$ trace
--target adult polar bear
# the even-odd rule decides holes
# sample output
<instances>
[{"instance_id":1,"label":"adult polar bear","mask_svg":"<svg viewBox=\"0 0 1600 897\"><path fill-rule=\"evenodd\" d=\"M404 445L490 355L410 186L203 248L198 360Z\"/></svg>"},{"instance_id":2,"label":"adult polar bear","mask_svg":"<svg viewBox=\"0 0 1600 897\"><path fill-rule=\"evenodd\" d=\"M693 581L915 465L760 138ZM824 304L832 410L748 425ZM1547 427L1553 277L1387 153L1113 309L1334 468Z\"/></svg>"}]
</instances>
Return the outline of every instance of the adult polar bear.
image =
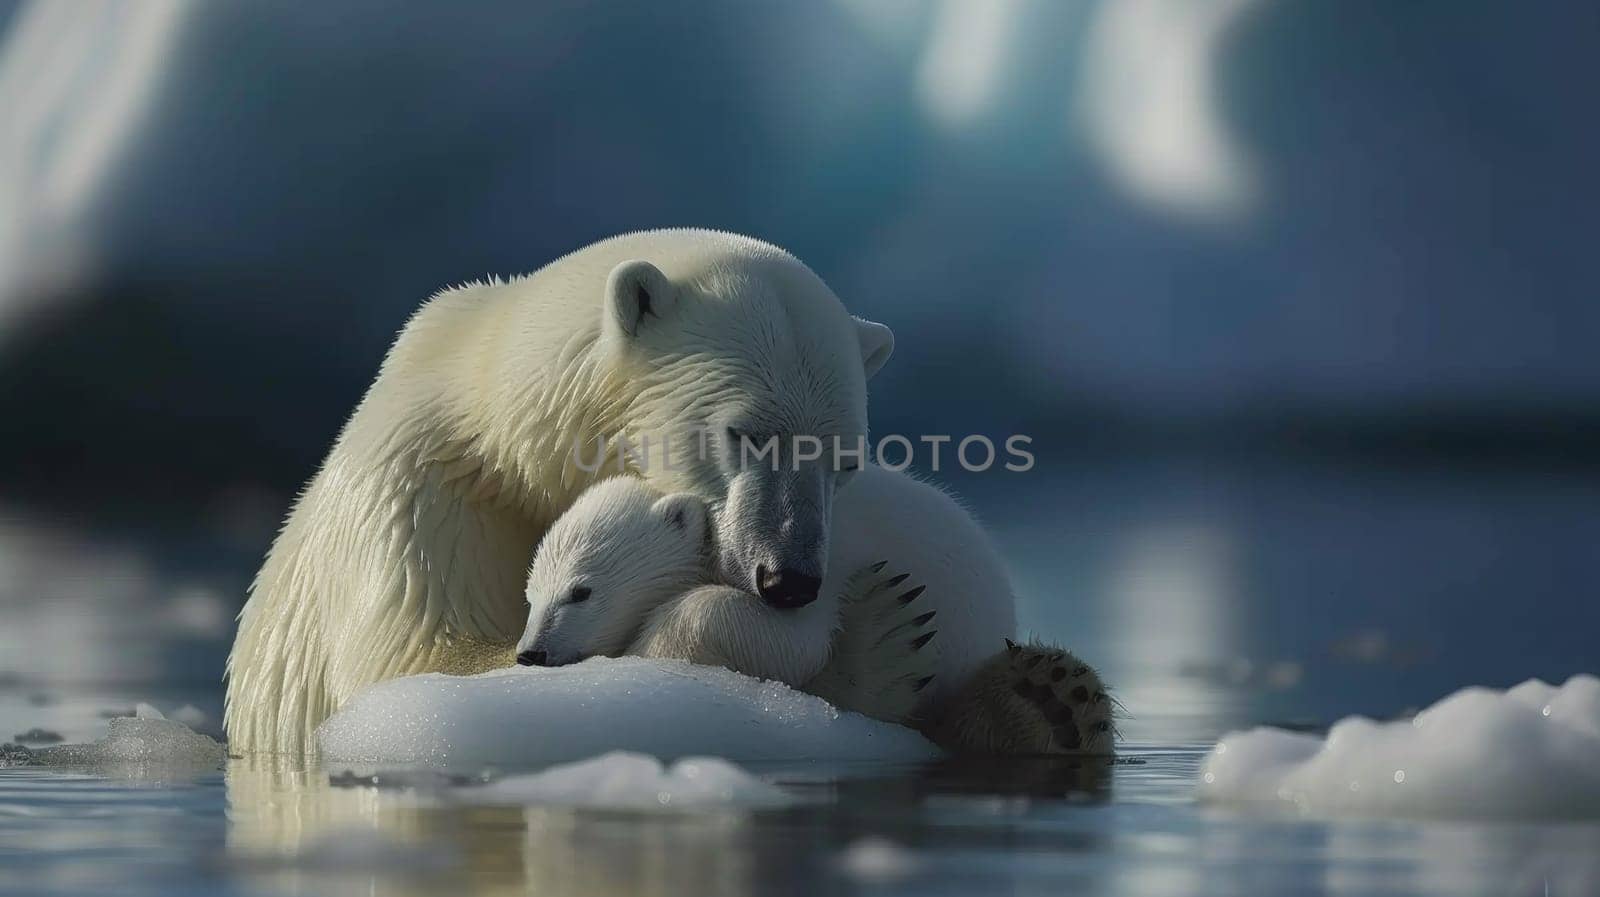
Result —
<instances>
[{"instance_id":1,"label":"adult polar bear","mask_svg":"<svg viewBox=\"0 0 1600 897\"><path fill-rule=\"evenodd\" d=\"M821 587L833 493L840 477L831 457L798 465L743 464L723 439L702 452L701 434L813 435L854 446L866 433L866 381L890 355L893 335L882 325L851 318L825 284L792 255L751 238L686 229L633 233L594 244L521 278L448 290L432 298L408 323L318 473L300 496L251 588L228 664L226 724L232 746L242 750L299 752L312 748L314 728L361 687L383 679L430 671L465 673L505 665L524 623L523 578L537 539L586 487L614 470L587 471L575 449L621 433L671 446L673 464L653 463L636 472L664 492L690 491L708 500L719 536L722 580L761 597L777 616L805 606ZM1009 594L999 626L1012 626Z\"/></svg>"}]
</instances>

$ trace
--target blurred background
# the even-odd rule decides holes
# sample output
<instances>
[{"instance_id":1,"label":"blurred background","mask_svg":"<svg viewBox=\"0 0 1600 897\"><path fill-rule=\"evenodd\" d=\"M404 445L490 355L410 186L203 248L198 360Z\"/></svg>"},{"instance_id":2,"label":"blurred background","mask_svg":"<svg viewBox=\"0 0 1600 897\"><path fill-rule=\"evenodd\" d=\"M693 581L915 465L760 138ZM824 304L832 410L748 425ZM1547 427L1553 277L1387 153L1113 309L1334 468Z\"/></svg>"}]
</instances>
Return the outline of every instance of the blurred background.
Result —
<instances>
[{"instance_id":1,"label":"blurred background","mask_svg":"<svg viewBox=\"0 0 1600 897\"><path fill-rule=\"evenodd\" d=\"M854 311L895 328L897 356L871 386L876 432L1031 434L1039 464L1029 474L941 475L969 500L1016 566L1024 626L1102 665L1135 719L1124 729L1153 740L1200 735L1240 718L1323 721L1346 712L1393 714L1466 684L1502 685L1600 668L1596 544L1600 536L1600 282L1593 245L1600 228L1600 8L1588 3L1235 0L878 0L404 5L353 0L297 7L189 0L0 3L0 612L0 674L15 682L174 690L214 713L235 611L296 489L310 476L412 308L442 285L527 271L587 242L630 229L689 224L748 233L789 248L821 274Z\"/></svg>"}]
</instances>

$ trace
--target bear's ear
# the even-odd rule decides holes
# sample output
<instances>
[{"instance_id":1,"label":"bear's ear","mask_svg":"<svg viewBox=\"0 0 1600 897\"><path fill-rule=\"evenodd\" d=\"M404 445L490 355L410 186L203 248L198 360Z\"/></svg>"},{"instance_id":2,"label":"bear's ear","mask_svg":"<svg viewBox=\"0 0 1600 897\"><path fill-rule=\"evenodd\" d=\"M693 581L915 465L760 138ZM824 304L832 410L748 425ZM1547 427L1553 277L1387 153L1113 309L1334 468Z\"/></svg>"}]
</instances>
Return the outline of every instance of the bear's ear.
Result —
<instances>
[{"instance_id":1,"label":"bear's ear","mask_svg":"<svg viewBox=\"0 0 1600 897\"><path fill-rule=\"evenodd\" d=\"M693 543L698 544L704 539L708 524L707 510L704 501L699 497L691 493L675 493L657 500L652 507L653 513L674 529L684 533Z\"/></svg>"},{"instance_id":2,"label":"bear's ear","mask_svg":"<svg viewBox=\"0 0 1600 897\"><path fill-rule=\"evenodd\" d=\"M868 380L881 368L891 355L894 347L894 337L891 330L884 325L858 318L853 318L856 326L865 375Z\"/></svg>"},{"instance_id":3,"label":"bear's ear","mask_svg":"<svg viewBox=\"0 0 1600 897\"><path fill-rule=\"evenodd\" d=\"M633 260L621 263L612 270L606 283L605 318L605 329L630 338L636 336L649 318L663 318L670 314L676 302L677 294L676 288L657 267L647 261Z\"/></svg>"}]
</instances>

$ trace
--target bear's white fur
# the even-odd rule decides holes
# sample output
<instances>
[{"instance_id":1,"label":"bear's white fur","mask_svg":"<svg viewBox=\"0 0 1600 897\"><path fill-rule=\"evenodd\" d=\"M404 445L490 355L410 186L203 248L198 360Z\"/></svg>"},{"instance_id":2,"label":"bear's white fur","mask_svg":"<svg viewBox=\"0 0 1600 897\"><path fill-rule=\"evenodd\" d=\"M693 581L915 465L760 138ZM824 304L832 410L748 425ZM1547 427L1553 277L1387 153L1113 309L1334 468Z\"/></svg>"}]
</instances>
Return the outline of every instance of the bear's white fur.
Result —
<instances>
[{"instance_id":1,"label":"bear's white fur","mask_svg":"<svg viewBox=\"0 0 1600 897\"><path fill-rule=\"evenodd\" d=\"M905 475L868 464L837 497L825 581L817 601L801 609L773 609L743 591L720 585L692 586L706 565L706 536L692 496L661 497L639 480L618 479L595 486L555 523L537 551L528 582L529 622L519 648L526 661L562 665L592 655L625 653L719 665L817 692L842 707L895 721L931 716L1014 632L1014 600L1004 566L982 528L945 492ZM934 678L926 690L918 684L926 675ZM575 589L584 599L572 604Z\"/></svg>"},{"instance_id":2,"label":"bear's white fur","mask_svg":"<svg viewBox=\"0 0 1600 897\"><path fill-rule=\"evenodd\" d=\"M938 612L927 628L938 633L927 647L936 652L935 679L918 706L916 714L926 717L945 704L967 679L1015 633L1015 595L1006 566L984 527L952 495L933 484L868 463L839 495L835 506L823 595L847 595L849 579L885 560L884 573L908 574L902 588L926 587L916 602L921 611ZM837 669L843 674L877 676L871 672L875 660L893 660L854 652L844 655L860 666ZM816 689L827 698L827 689Z\"/></svg>"},{"instance_id":3,"label":"bear's white fur","mask_svg":"<svg viewBox=\"0 0 1600 897\"><path fill-rule=\"evenodd\" d=\"M698 229L633 233L594 244L523 278L458 287L435 296L409 321L315 477L300 495L251 588L228 664L226 726L234 749L299 752L312 747L315 727L361 687L378 680L428 671L467 673L504 665L525 619L521 596L528 559L541 535L587 486L613 471L586 471L573 450L619 433L670 438L674 464L626 465L663 492L692 492L708 500L722 541L720 579L752 591L761 567L821 571L837 474L816 463L782 476L737 468L725 444L692 457L700 433L812 434L852 443L866 434L866 381L893 349L885 327L851 318L824 283L789 253L749 238Z\"/></svg>"}]
</instances>

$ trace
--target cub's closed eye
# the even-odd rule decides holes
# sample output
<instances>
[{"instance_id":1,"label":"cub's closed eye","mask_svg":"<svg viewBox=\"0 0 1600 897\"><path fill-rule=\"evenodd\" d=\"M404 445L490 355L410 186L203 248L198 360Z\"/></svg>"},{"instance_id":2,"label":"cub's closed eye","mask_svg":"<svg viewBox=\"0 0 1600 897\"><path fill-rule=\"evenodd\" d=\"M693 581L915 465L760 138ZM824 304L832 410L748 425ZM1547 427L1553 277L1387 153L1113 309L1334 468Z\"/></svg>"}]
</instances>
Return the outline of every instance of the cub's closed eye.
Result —
<instances>
[{"instance_id":1,"label":"cub's closed eye","mask_svg":"<svg viewBox=\"0 0 1600 897\"><path fill-rule=\"evenodd\" d=\"M568 596L568 603L578 603L588 600L591 596L592 592L590 588L585 586L573 587Z\"/></svg>"}]
</instances>

